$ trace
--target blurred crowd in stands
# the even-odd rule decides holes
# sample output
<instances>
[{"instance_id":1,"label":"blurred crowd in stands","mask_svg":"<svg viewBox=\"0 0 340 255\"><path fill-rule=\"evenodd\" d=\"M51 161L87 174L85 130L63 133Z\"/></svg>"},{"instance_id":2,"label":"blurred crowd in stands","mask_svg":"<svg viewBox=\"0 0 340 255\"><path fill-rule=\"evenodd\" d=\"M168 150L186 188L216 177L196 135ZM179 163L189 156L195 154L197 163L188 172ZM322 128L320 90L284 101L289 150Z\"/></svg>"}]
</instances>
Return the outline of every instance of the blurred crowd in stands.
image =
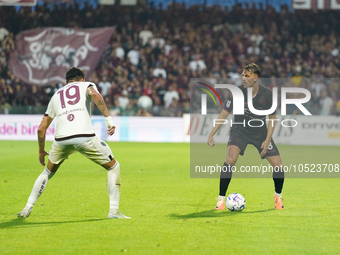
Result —
<instances>
[{"instance_id":1,"label":"blurred crowd in stands","mask_svg":"<svg viewBox=\"0 0 340 255\"><path fill-rule=\"evenodd\" d=\"M194 6L187 8L180 4L169 5L165 11L157 7L136 6L132 7L98 5L95 9L87 4L81 9L75 4L71 5L61 4L50 8L45 5L33 8L23 7L18 11L13 7L0 7L0 113L43 113L51 96L63 84L52 84L42 87L25 84L15 77L8 68L9 53L15 48L15 35L21 31L38 27L53 26L81 28L116 26L116 30L107 46L95 71L87 80L95 82L100 90L112 114L128 116L179 116L190 111L190 78L231 79L239 79L242 66L251 63L256 63L262 68L261 77L268 78L267 86L281 88L280 78L289 78L293 86L309 88L312 92L311 109L312 114L331 115L340 115L340 17L337 12L325 11L301 11L291 12L285 7L278 14L270 5L264 10L236 6L231 10L217 6L210 7ZM301 114L295 108L288 113Z\"/></svg>"}]
</instances>

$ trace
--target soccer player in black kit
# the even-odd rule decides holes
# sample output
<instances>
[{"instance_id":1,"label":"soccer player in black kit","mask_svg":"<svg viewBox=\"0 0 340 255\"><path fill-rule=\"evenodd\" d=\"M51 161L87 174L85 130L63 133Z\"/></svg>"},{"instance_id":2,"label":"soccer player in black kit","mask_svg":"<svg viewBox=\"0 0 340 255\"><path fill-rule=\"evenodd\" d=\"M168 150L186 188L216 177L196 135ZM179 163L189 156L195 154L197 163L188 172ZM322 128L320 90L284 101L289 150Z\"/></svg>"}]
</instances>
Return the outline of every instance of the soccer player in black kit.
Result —
<instances>
[{"instance_id":1,"label":"soccer player in black kit","mask_svg":"<svg viewBox=\"0 0 340 255\"><path fill-rule=\"evenodd\" d=\"M272 138L275 125L276 111L269 115L268 130L266 124L266 116L255 115L249 110L247 102L247 89L252 87L253 105L256 110L267 110L271 108L272 104L272 91L264 86L258 84L260 69L256 64L252 63L243 67L242 72L243 86L238 87L242 90L244 97L244 115L235 115L235 119L234 123L231 127L226 159L223 166L220 177L220 189L216 210L225 210L225 204L226 194L232 175L232 169L235 165L239 155L243 155L248 144L254 145L257 149L262 159L266 158L274 168L273 177L275 189L274 197L275 203L275 209L283 209L283 199L281 195L284 179L284 173L282 170L282 161L278 150ZM218 118L224 120L232 110L233 106L233 98L231 94L224 106L224 108ZM213 137L223 124L216 124L209 136L207 143L212 148L215 142ZM264 125L260 127L254 127L248 126L248 121L252 119L259 119L263 121ZM253 121L252 126L260 126L259 121Z\"/></svg>"}]
</instances>

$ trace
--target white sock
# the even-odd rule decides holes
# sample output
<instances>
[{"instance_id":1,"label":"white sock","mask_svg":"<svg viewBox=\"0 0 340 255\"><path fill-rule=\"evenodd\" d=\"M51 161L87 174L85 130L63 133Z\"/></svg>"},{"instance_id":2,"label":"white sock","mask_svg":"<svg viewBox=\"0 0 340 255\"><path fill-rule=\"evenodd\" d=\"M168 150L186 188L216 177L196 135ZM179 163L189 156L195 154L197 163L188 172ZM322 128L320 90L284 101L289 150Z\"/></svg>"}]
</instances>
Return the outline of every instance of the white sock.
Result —
<instances>
[{"instance_id":1,"label":"white sock","mask_svg":"<svg viewBox=\"0 0 340 255\"><path fill-rule=\"evenodd\" d=\"M115 165L108 169L107 168L108 173L107 178L107 189L109 197L110 203L110 210L109 212L113 214L117 213L119 207L120 193L120 165L118 161L116 161Z\"/></svg>"},{"instance_id":2,"label":"white sock","mask_svg":"<svg viewBox=\"0 0 340 255\"><path fill-rule=\"evenodd\" d=\"M276 193L275 191L275 196L276 196L280 197L281 195L281 193Z\"/></svg>"},{"instance_id":3,"label":"white sock","mask_svg":"<svg viewBox=\"0 0 340 255\"><path fill-rule=\"evenodd\" d=\"M51 173L46 167L36 180L33 186L33 188L27 202L26 207L27 208L32 208L40 196L43 192L46 186L49 179L53 177L54 173Z\"/></svg>"},{"instance_id":4,"label":"white sock","mask_svg":"<svg viewBox=\"0 0 340 255\"><path fill-rule=\"evenodd\" d=\"M222 199L225 200L225 196L220 196L219 194L218 200Z\"/></svg>"}]
</instances>

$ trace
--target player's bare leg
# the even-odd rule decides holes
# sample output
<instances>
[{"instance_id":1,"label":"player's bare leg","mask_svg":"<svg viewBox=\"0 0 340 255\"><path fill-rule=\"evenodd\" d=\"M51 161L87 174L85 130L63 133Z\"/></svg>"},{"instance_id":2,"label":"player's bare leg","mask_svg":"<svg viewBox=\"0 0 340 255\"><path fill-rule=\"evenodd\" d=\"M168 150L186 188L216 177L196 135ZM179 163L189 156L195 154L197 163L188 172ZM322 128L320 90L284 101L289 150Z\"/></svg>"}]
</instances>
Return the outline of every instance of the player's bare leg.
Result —
<instances>
[{"instance_id":1,"label":"player's bare leg","mask_svg":"<svg viewBox=\"0 0 340 255\"><path fill-rule=\"evenodd\" d=\"M103 165L102 166L106 169L108 174L107 181L107 189L110 201L110 209L109 213L108 218L131 218L124 215L119 211L120 189L121 182L120 179L120 166L119 162L114 159L111 160L111 161Z\"/></svg>"},{"instance_id":2,"label":"player's bare leg","mask_svg":"<svg viewBox=\"0 0 340 255\"><path fill-rule=\"evenodd\" d=\"M221 173L220 178L220 190L217 204L215 208L217 210L224 210L225 208L225 202L226 192L227 190L232 177L232 169L235 165L237 161L239 155L241 151L239 147L235 145L229 145L227 149L227 153L226 160L224 163Z\"/></svg>"},{"instance_id":3,"label":"player's bare leg","mask_svg":"<svg viewBox=\"0 0 340 255\"><path fill-rule=\"evenodd\" d=\"M278 156L273 156L267 157L267 159L273 167L273 177L275 188L274 198L275 202L275 209L282 209L284 208L283 204L282 191L284 180L284 173L282 165L282 161L280 155L276 155Z\"/></svg>"},{"instance_id":4,"label":"player's bare leg","mask_svg":"<svg viewBox=\"0 0 340 255\"><path fill-rule=\"evenodd\" d=\"M31 213L34 206L36 202L40 196L43 192L48 182L48 180L52 178L60 166L63 162L62 160L62 162L58 164L53 164L49 159L47 166L39 176L36 180L33 186L33 188L29 197L27 203L25 207L22 211L18 213L18 217L23 218L28 218Z\"/></svg>"},{"instance_id":5,"label":"player's bare leg","mask_svg":"<svg viewBox=\"0 0 340 255\"><path fill-rule=\"evenodd\" d=\"M227 155L225 163L232 166L236 166L235 165L238 159L239 155L241 151L241 150L238 146L234 145L229 145L227 151Z\"/></svg>"}]
</instances>

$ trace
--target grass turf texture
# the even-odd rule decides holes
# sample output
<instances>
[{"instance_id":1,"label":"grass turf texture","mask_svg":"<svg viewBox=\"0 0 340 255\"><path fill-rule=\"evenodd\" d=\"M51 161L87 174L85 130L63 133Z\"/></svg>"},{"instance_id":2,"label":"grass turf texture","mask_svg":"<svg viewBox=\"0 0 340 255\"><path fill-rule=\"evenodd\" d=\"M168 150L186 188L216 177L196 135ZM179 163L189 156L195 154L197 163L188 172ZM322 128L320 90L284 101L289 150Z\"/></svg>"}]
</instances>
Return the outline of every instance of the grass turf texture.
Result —
<instances>
[{"instance_id":1,"label":"grass turf texture","mask_svg":"<svg viewBox=\"0 0 340 255\"><path fill-rule=\"evenodd\" d=\"M132 254L323 254L339 254L339 216L340 179L287 179L284 187L285 209L280 211L273 210L273 181L269 179L233 179L227 193L240 192L247 200L246 208L243 212L214 211L218 191L218 179L189 179L189 144L151 143L108 143L121 165L122 186L120 211L133 218L129 220L106 219L108 211L108 197L106 191L106 171L78 154L71 155L49 182L43 194L38 201L29 219L17 219L16 214L24 207L34 182L43 169L38 163L37 142L28 142L0 141L0 254L120 254L125 252ZM335 154L336 147L281 146L279 148L284 161L300 156L300 160L307 163L310 155L317 155L321 149L323 155L329 155L328 163L340 163ZM240 163L256 164L261 163L255 150L248 148L245 157L240 157ZM49 150L51 142L45 147Z\"/></svg>"}]
</instances>

